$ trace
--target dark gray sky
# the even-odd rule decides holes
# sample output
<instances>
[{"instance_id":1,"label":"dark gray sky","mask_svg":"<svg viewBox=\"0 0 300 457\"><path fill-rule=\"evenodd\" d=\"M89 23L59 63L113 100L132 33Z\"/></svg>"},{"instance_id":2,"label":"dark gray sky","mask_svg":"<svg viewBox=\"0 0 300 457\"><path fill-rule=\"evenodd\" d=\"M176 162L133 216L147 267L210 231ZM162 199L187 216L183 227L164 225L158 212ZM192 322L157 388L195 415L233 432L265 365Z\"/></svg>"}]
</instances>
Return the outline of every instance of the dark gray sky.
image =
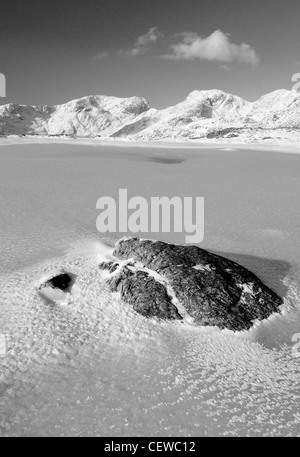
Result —
<instances>
[{"instance_id":1,"label":"dark gray sky","mask_svg":"<svg viewBox=\"0 0 300 457\"><path fill-rule=\"evenodd\" d=\"M49 104L60 103L89 94L101 94L121 96L141 95L147 98L153 107L161 108L182 101L191 90L218 88L254 100L263 94L279 88L292 88L291 77L300 70L300 0L83 0L0 0L0 72L5 74L7 82L7 98L0 98L0 104L11 102L34 104Z\"/></svg>"}]
</instances>

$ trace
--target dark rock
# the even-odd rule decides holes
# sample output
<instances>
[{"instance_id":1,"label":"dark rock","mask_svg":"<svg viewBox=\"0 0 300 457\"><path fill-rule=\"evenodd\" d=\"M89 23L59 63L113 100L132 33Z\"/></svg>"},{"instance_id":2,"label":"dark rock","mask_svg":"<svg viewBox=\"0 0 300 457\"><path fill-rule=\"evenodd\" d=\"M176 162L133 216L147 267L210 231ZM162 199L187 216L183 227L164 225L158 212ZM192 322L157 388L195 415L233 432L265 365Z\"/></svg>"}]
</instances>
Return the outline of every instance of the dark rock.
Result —
<instances>
[{"instance_id":1,"label":"dark rock","mask_svg":"<svg viewBox=\"0 0 300 457\"><path fill-rule=\"evenodd\" d=\"M46 281L42 284L40 285L39 289L50 287L54 289L59 289L66 292L69 291L72 286L74 282L74 276L68 273L64 272L62 273L57 275Z\"/></svg>"},{"instance_id":2,"label":"dark rock","mask_svg":"<svg viewBox=\"0 0 300 457\"><path fill-rule=\"evenodd\" d=\"M249 329L253 324L254 319L263 320L278 310L283 301L279 296L260 281L258 277L242 266L230 260L195 246L173 245L158 241L144 240L136 238L123 238L117 244L113 254L117 259L131 261L131 264L122 265L116 273L115 270L119 265L118 261L105 263L100 266L112 272L107 281L111 291L120 291L123 300L133 305L135 310L146 316L154 316L166 319L181 319L183 314L178 307L191 317L196 325L207 326L207 325L239 331ZM155 274L159 275L159 282L154 278Z\"/></svg>"},{"instance_id":3,"label":"dark rock","mask_svg":"<svg viewBox=\"0 0 300 457\"><path fill-rule=\"evenodd\" d=\"M135 310L141 314L148 317L155 317L167 319L182 319L176 307L172 304L171 299L168 295L166 289L162 284L158 282L147 273L142 271L131 271L127 266L122 268L120 273L108 280L108 284L112 292L120 291L122 299L126 302L132 305Z\"/></svg>"},{"instance_id":4,"label":"dark rock","mask_svg":"<svg viewBox=\"0 0 300 457\"><path fill-rule=\"evenodd\" d=\"M102 270L107 270L111 273L112 273L118 268L118 264L114 262L110 261L111 262L101 262L103 263L99 264L99 268Z\"/></svg>"},{"instance_id":5,"label":"dark rock","mask_svg":"<svg viewBox=\"0 0 300 457\"><path fill-rule=\"evenodd\" d=\"M214 139L226 137L230 138L231 137L237 137L238 135L238 131L239 133L242 129L238 127L234 127L230 128L226 128L218 130L210 131L212 132L207 133L206 137L209 139Z\"/></svg>"},{"instance_id":6,"label":"dark rock","mask_svg":"<svg viewBox=\"0 0 300 457\"><path fill-rule=\"evenodd\" d=\"M151 161L164 164L178 164L184 162L186 159L184 157L178 156L154 156L150 157L150 159Z\"/></svg>"}]
</instances>

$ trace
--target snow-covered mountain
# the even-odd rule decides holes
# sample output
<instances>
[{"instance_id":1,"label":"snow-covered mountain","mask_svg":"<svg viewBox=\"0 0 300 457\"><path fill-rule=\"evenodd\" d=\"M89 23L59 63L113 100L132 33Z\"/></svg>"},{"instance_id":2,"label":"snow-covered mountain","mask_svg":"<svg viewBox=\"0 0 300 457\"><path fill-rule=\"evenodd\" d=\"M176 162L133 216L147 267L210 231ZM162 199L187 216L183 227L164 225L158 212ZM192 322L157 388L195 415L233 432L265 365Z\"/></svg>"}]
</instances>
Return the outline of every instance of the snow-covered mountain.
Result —
<instances>
[{"instance_id":1,"label":"snow-covered mountain","mask_svg":"<svg viewBox=\"0 0 300 457\"><path fill-rule=\"evenodd\" d=\"M0 107L0 134L9 135L9 134L42 135L65 135L69 136L73 135L94 137L92 136L103 135L108 136L120 128L127 123L129 123L142 113L150 108L148 103L145 99L138 97L122 98L107 96L88 96L83 98L74 100L62 105L46 106L31 106L15 104L8 104Z\"/></svg>"},{"instance_id":2,"label":"snow-covered mountain","mask_svg":"<svg viewBox=\"0 0 300 457\"><path fill-rule=\"evenodd\" d=\"M234 138L249 134L253 138L259 139L280 137L284 131L288 132L292 131L297 133L300 128L300 92L284 90L278 90L263 96L255 102L249 102L237 96L218 90L211 90L199 91L195 90L189 94L184 101L168 108L160 110L151 108L146 100L140 97L121 98L109 96L89 96L60 105L48 106L31 106L15 104L8 104L0 107L0 135L23 135L125 138L134 140L185 139L211 139Z\"/></svg>"}]
</instances>

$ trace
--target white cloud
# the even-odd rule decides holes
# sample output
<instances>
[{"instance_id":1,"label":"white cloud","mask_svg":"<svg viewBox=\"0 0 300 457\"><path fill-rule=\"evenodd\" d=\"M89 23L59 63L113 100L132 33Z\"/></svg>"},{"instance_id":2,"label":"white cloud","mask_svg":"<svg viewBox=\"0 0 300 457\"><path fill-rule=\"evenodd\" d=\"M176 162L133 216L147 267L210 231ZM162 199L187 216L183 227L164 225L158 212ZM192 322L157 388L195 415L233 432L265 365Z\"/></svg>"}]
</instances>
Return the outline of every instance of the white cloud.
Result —
<instances>
[{"instance_id":1,"label":"white cloud","mask_svg":"<svg viewBox=\"0 0 300 457\"><path fill-rule=\"evenodd\" d=\"M121 50L120 49L119 54L124 55L131 56L133 57L138 55L145 54L150 49L151 45L155 43L159 39L164 35L159 31L157 27L151 27L147 33L138 37L132 49L125 51Z\"/></svg>"},{"instance_id":2,"label":"white cloud","mask_svg":"<svg viewBox=\"0 0 300 457\"><path fill-rule=\"evenodd\" d=\"M93 61L100 61L106 58L107 56L108 58L108 54L107 52L104 52L96 54L93 56Z\"/></svg>"},{"instance_id":3,"label":"white cloud","mask_svg":"<svg viewBox=\"0 0 300 457\"><path fill-rule=\"evenodd\" d=\"M178 43L171 45L171 52L168 54L160 57L177 60L212 60L227 63L237 61L254 65L259 62L259 58L256 53L256 52L249 44L243 43L239 45L230 42L228 34L223 33L221 30L217 30L205 38L203 38L197 34L192 32L185 32L181 34L181 39Z\"/></svg>"}]
</instances>

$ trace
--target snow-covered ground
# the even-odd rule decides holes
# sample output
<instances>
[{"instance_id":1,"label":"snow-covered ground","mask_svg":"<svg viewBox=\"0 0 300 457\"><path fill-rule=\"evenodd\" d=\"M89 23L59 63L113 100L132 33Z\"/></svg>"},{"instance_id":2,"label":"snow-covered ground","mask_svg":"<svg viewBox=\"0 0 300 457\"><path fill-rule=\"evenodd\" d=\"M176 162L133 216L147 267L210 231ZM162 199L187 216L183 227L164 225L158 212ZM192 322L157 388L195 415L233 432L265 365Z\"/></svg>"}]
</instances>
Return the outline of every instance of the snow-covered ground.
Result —
<instances>
[{"instance_id":1,"label":"snow-covered ground","mask_svg":"<svg viewBox=\"0 0 300 457\"><path fill-rule=\"evenodd\" d=\"M0 247L1 251L0 284L0 333L5 336L6 354L0 356L0 435L126 435L174 436L201 435L299 435L300 365L293 348L292 336L300 332L300 240L299 226L300 158L298 154L281 155L268 146L212 145L156 143L154 148L134 143L86 139L85 140L17 138L1 139L0 156ZM110 243L124 234L100 235L96 229L96 200L103 195L117 197L119 188L127 188L130 196L205 196L205 235L202 247L219 252L251 269L268 285L285 298L284 313L272 317L249 332L238 334L213 328L196 328L186 323L167 323L145 319L108 292L103 284L97 263L103 254L103 241ZM51 305L36 292L41 280L53 269L64 269L77 277L67 304ZM172 242L185 242L183 233L143 234ZM278 150L296 152L298 147L279 145Z\"/></svg>"},{"instance_id":2,"label":"snow-covered ground","mask_svg":"<svg viewBox=\"0 0 300 457\"><path fill-rule=\"evenodd\" d=\"M148 141L133 141L127 138L118 139L109 137L103 138L78 138L74 139L67 137L27 136L21 137L17 135L10 135L6 137L0 137L0 146L11 145L48 144L65 144L74 146L79 145L102 147L110 147L141 148L178 149L209 149L232 150L249 150L285 152L296 153L300 153L300 137L295 134L290 138L272 139L254 142L245 140L243 142L240 137L238 143L236 139L201 140L183 141L180 139Z\"/></svg>"}]
</instances>

